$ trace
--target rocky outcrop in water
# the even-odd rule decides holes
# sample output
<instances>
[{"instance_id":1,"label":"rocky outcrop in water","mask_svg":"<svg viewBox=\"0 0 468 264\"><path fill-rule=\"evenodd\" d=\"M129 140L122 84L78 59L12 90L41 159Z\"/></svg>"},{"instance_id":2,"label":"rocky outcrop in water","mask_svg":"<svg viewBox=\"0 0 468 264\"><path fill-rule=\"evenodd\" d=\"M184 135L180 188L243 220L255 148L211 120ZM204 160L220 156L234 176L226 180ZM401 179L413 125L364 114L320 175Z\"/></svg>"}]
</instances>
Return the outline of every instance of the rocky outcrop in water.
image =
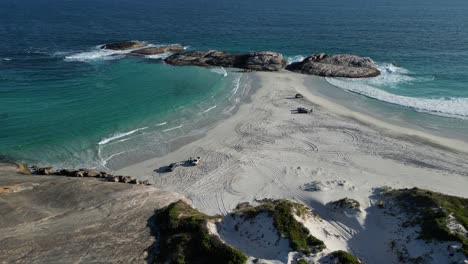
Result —
<instances>
[{"instance_id":1,"label":"rocky outcrop in water","mask_svg":"<svg viewBox=\"0 0 468 264\"><path fill-rule=\"evenodd\" d=\"M209 51L192 51L174 54L165 59L165 62L172 65L184 66L184 65L207 66L218 66L234 68L239 68L248 70L265 71L278 71L284 68L287 64L287 62L280 53L266 51L264 52L257 52L246 54L233 54L222 51L211 50Z\"/></svg>"},{"instance_id":2,"label":"rocky outcrop in water","mask_svg":"<svg viewBox=\"0 0 468 264\"><path fill-rule=\"evenodd\" d=\"M184 50L184 47L180 45L168 45L170 46L165 46L149 47L135 50L131 52L131 54L142 55L156 55L171 52L178 52Z\"/></svg>"},{"instance_id":3,"label":"rocky outcrop in water","mask_svg":"<svg viewBox=\"0 0 468 264\"><path fill-rule=\"evenodd\" d=\"M344 54L332 55L323 53L321 54L317 54L306 58L301 62L292 63L286 67L287 70L300 73L330 77L340 77L357 78L374 77L380 75L380 71L376 67L375 63L369 58L364 58L354 55Z\"/></svg>"},{"instance_id":4,"label":"rocky outcrop in water","mask_svg":"<svg viewBox=\"0 0 468 264\"><path fill-rule=\"evenodd\" d=\"M135 49L147 46L147 44L139 41L123 41L125 42L121 42L106 44L101 46L101 49L116 50L124 50Z\"/></svg>"}]
</instances>

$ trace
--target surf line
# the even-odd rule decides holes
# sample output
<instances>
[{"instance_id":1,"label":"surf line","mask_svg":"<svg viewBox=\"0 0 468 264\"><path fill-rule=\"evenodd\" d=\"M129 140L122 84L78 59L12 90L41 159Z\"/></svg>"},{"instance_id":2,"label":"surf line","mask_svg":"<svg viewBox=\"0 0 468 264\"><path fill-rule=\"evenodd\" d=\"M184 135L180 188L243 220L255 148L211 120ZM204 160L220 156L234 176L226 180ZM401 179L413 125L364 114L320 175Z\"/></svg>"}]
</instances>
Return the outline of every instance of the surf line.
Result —
<instances>
[{"instance_id":1,"label":"surf line","mask_svg":"<svg viewBox=\"0 0 468 264\"><path fill-rule=\"evenodd\" d=\"M123 133L119 133L115 134L112 136L108 138L106 138L102 140L97 144L99 145L103 145L120 138L127 136L144 129L149 128L147 127L142 127L144 128L140 128L127 132Z\"/></svg>"},{"instance_id":2,"label":"surf line","mask_svg":"<svg viewBox=\"0 0 468 264\"><path fill-rule=\"evenodd\" d=\"M206 113L213 109L217 107L217 105L215 105L207 109L202 112L201 113L201 114Z\"/></svg>"},{"instance_id":3,"label":"surf line","mask_svg":"<svg viewBox=\"0 0 468 264\"><path fill-rule=\"evenodd\" d=\"M184 126L180 125L179 126L167 129L163 130L163 132L167 132L180 128Z\"/></svg>"}]
</instances>

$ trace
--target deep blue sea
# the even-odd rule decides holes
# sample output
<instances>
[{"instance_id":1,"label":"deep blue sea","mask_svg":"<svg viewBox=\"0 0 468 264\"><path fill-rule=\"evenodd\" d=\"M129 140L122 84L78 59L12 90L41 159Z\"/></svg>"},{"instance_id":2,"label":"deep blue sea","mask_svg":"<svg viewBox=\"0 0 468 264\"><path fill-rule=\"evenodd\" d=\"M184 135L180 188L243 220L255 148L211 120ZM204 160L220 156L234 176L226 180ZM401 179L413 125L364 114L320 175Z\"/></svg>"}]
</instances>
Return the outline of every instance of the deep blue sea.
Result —
<instances>
[{"instance_id":1,"label":"deep blue sea","mask_svg":"<svg viewBox=\"0 0 468 264\"><path fill-rule=\"evenodd\" d=\"M417 111L459 120L468 118L468 2L464 0L354 0L315 1L311 0L235 0L0 0L0 155L7 159L18 159L33 163L40 161L59 166L92 166L112 168L124 160L137 161L149 156L162 153L170 140L193 131L212 120L225 118L231 113L249 82L241 73L220 68L174 67L159 62L160 57L132 58L99 50L97 45L124 40L138 40L153 44L181 44L190 49L219 49L234 52L269 50L281 52L291 61L319 52L348 53L371 57L379 66L383 74L378 77L364 80L326 79L335 86L374 99L383 104L389 103Z\"/></svg>"}]
</instances>

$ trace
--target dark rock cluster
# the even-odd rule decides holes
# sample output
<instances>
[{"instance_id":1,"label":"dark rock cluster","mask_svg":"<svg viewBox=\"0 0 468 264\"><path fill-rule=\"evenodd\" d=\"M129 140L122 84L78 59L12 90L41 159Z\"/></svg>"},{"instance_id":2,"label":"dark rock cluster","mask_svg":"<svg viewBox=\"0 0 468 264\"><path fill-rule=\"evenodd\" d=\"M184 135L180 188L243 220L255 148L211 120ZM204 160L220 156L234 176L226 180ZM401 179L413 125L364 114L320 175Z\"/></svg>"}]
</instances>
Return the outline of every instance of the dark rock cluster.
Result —
<instances>
[{"instance_id":1,"label":"dark rock cluster","mask_svg":"<svg viewBox=\"0 0 468 264\"><path fill-rule=\"evenodd\" d=\"M306 58L301 62L292 63L285 68L287 70L299 73L329 77L340 77L355 78L374 77L380 75L380 72L373 61L369 58L363 58L355 55L343 54L333 55L321 53Z\"/></svg>"},{"instance_id":2,"label":"dark rock cluster","mask_svg":"<svg viewBox=\"0 0 468 264\"><path fill-rule=\"evenodd\" d=\"M132 176L115 176L106 172L93 169L55 169L52 167L42 167L32 166L32 173L38 175L54 175L72 177L87 177L102 178L108 181L113 182L150 185L147 180L143 181L139 180Z\"/></svg>"},{"instance_id":3,"label":"dark rock cluster","mask_svg":"<svg viewBox=\"0 0 468 264\"><path fill-rule=\"evenodd\" d=\"M256 71L278 71L282 69L287 65L287 61L284 59L282 54L268 51L248 53L249 54L233 54L222 51L212 50L207 51L192 51L181 53L177 53L170 56L164 60L167 64L182 66L186 65L205 66L219 66L233 68L238 68Z\"/></svg>"},{"instance_id":4,"label":"dark rock cluster","mask_svg":"<svg viewBox=\"0 0 468 264\"><path fill-rule=\"evenodd\" d=\"M210 67L214 66L216 67L239 68L248 71L268 71L273 72L285 69L297 73L330 77L365 78L381 75L375 64L371 59L348 54L340 54L334 55L322 53L310 56L300 62L296 62L289 64L280 53L269 51L264 51L240 54L234 54L222 51L215 50L182 52L185 47L178 45L156 46L148 46L146 43L137 41L127 41L102 45L101 48L111 50L133 50L127 55L132 56L138 56L153 55L177 52L163 60L168 64L182 66L188 65Z\"/></svg>"}]
</instances>

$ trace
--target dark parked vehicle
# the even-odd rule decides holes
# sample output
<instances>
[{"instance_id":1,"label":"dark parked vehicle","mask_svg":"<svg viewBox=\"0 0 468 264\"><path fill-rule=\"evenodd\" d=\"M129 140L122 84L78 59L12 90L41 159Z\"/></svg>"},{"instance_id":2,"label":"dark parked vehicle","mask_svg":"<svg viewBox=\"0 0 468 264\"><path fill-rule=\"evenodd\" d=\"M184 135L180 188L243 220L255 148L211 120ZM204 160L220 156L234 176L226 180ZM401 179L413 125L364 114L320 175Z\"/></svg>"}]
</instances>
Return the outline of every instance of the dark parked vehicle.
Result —
<instances>
[{"instance_id":1,"label":"dark parked vehicle","mask_svg":"<svg viewBox=\"0 0 468 264\"><path fill-rule=\"evenodd\" d=\"M179 166L179 164L177 163L171 163L168 167L168 171L171 171L172 172L175 168Z\"/></svg>"},{"instance_id":2,"label":"dark parked vehicle","mask_svg":"<svg viewBox=\"0 0 468 264\"><path fill-rule=\"evenodd\" d=\"M307 108L302 107L298 107L297 110L298 113L308 113L312 111Z\"/></svg>"}]
</instances>

